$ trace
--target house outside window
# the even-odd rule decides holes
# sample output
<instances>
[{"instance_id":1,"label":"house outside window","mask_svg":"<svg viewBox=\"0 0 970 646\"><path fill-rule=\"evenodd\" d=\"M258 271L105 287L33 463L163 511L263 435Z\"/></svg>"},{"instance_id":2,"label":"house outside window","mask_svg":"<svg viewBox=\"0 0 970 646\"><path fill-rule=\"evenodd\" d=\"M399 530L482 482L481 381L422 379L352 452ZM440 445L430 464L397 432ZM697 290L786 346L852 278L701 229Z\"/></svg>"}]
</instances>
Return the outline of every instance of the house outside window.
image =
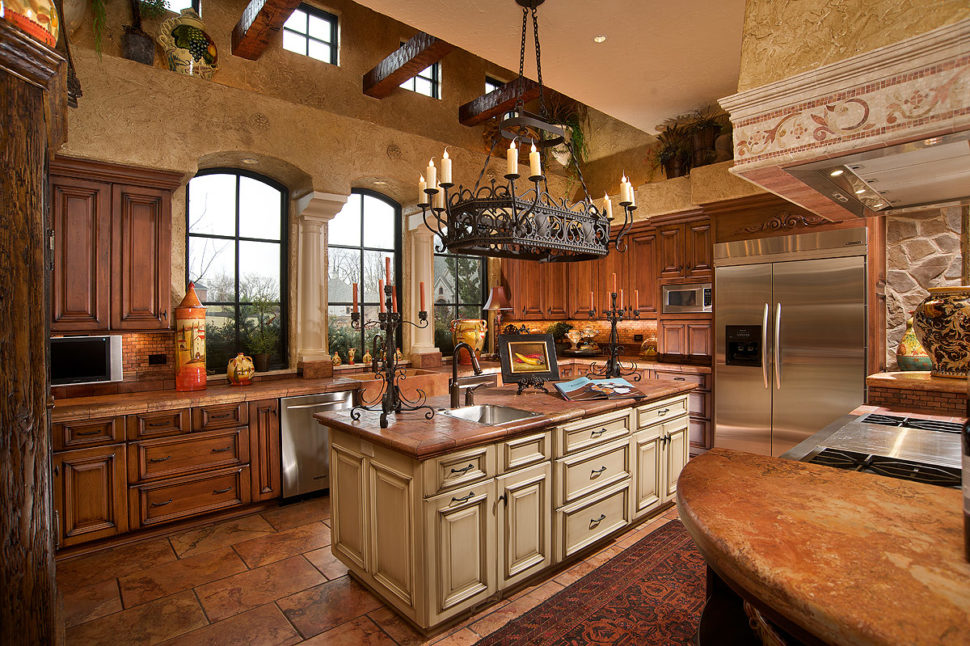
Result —
<instances>
[{"instance_id":1,"label":"house outside window","mask_svg":"<svg viewBox=\"0 0 970 646\"><path fill-rule=\"evenodd\" d=\"M451 330L451 321L463 318L482 319L485 299L486 271L486 263L484 257L452 254L440 249L436 245L434 259L434 278L432 290L432 301L434 305L434 333L435 345L443 354L450 354L454 348Z\"/></svg>"},{"instance_id":2,"label":"house outside window","mask_svg":"<svg viewBox=\"0 0 970 646\"><path fill-rule=\"evenodd\" d=\"M328 63L336 65L338 61L338 19L335 15L305 4L301 4L283 25L283 49L300 54Z\"/></svg>"}]
</instances>

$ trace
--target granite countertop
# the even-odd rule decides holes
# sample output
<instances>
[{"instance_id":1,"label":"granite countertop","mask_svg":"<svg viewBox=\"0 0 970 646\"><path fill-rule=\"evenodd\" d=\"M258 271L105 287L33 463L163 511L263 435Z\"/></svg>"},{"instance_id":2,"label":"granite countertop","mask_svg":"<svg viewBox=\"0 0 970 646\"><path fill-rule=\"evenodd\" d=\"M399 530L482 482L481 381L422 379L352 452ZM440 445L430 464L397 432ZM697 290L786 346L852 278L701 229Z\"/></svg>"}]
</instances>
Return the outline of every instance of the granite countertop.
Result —
<instances>
[{"instance_id":1,"label":"granite countertop","mask_svg":"<svg viewBox=\"0 0 970 646\"><path fill-rule=\"evenodd\" d=\"M515 395L517 385L505 386L475 391L475 401L479 404L495 404L541 413L538 416L492 426L471 422L437 412L431 420L426 419L423 410L389 415L389 427L383 430L379 425L380 412L363 411L359 420L353 421L349 410L318 413L313 416L323 424L358 436L373 443L395 450L415 459L422 460L463 448L487 443L619 409L640 405L687 392L695 388L694 384L662 380L643 380L636 386L646 394L646 398L639 400L626 399L577 402L563 400L558 394L531 392ZM431 397L427 403L436 409L450 407L449 396Z\"/></svg>"},{"instance_id":2,"label":"granite countertop","mask_svg":"<svg viewBox=\"0 0 970 646\"><path fill-rule=\"evenodd\" d=\"M927 371L898 371L873 374L868 376L865 385L870 386L898 389L956 393L967 395L968 391L968 379L934 377Z\"/></svg>"},{"instance_id":3,"label":"granite countertop","mask_svg":"<svg viewBox=\"0 0 970 646\"><path fill-rule=\"evenodd\" d=\"M724 449L714 449L688 462L678 481L677 500L680 517L713 570L821 640L833 644L937 645L970 643L970 564L963 557L962 495L958 490Z\"/></svg>"}]
</instances>

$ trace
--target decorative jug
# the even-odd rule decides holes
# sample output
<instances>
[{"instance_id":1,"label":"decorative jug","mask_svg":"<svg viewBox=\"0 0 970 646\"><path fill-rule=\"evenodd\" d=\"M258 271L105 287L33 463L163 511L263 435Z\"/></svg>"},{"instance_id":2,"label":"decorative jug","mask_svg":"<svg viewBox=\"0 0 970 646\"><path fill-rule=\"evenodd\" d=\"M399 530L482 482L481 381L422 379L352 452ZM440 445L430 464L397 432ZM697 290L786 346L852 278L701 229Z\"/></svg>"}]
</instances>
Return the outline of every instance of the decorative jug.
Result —
<instances>
[{"instance_id":1,"label":"decorative jug","mask_svg":"<svg viewBox=\"0 0 970 646\"><path fill-rule=\"evenodd\" d=\"M933 377L966 378L970 365L970 286L954 286L930 288L928 297L916 308L913 320L913 329L917 338L931 359Z\"/></svg>"},{"instance_id":2,"label":"decorative jug","mask_svg":"<svg viewBox=\"0 0 970 646\"><path fill-rule=\"evenodd\" d=\"M230 359L227 370L227 377L231 385L238 386L251 385L255 369L252 358L240 352L235 358Z\"/></svg>"},{"instance_id":3,"label":"decorative jug","mask_svg":"<svg viewBox=\"0 0 970 646\"><path fill-rule=\"evenodd\" d=\"M906 330L899 343L896 352L897 363L900 371L927 371L932 369L932 363L928 354L922 346L917 338L913 329L913 319L911 316L906 323Z\"/></svg>"},{"instance_id":4,"label":"decorative jug","mask_svg":"<svg viewBox=\"0 0 970 646\"><path fill-rule=\"evenodd\" d=\"M451 329L453 341L455 345L461 342L467 343L475 352L476 356L479 356L484 346L484 341L487 330L487 321L480 319L456 319L451 322ZM469 355L463 353L460 355L460 362L464 364L470 364L471 362Z\"/></svg>"}]
</instances>

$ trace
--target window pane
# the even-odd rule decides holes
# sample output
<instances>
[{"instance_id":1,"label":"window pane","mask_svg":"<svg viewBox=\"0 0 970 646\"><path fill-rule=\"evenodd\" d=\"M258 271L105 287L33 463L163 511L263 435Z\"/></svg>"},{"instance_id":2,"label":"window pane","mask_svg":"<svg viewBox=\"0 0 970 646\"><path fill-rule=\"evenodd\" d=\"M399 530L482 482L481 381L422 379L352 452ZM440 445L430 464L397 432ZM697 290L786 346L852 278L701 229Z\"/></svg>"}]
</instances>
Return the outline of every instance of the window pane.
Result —
<instances>
[{"instance_id":1,"label":"window pane","mask_svg":"<svg viewBox=\"0 0 970 646\"><path fill-rule=\"evenodd\" d=\"M457 268L458 302L465 304L482 304L481 266L481 260L477 258L459 257L456 258Z\"/></svg>"},{"instance_id":2,"label":"window pane","mask_svg":"<svg viewBox=\"0 0 970 646\"><path fill-rule=\"evenodd\" d=\"M189 280L195 283L198 295L203 302L218 302L235 301L235 248L234 241L190 236L188 264L189 268Z\"/></svg>"},{"instance_id":3,"label":"window pane","mask_svg":"<svg viewBox=\"0 0 970 646\"><path fill-rule=\"evenodd\" d=\"M231 236L235 236L236 175L215 174L196 177L189 181L189 233L204 233Z\"/></svg>"},{"instance_id":4,"label":"window pane","mask_svg":"<svg viewBox=\"0 0 970 646\"><path fill-rule=\"evenodd\" d=\"M419 75L417 76L424 77L428 79L434 78L433 77L434 63L433 65L427 67L417 74Z\"/></svg>"},{"instance_id":5,"label":"window pane","mask_svg":"<svg viewBox=\"0 0 970 646\"><path fill-rule=\"evenodd\" d=\"M224 372L230 359L236 355L235 306L209 306L206 311L206 357L207 371L214 372Z\"/></svg>"},{"instance_id":6,"label":"window pane","mask_svg":"<svg viewBox=\"0 0 970 646\"><path fill-rule=\"evenodd\" d=\"M414 78L411 78L402 83L401 83L400 87L406 89L414 91Z\"/></svg>"},{"instance_id":7,"label":"window pane","mask_svg":"<svg viewBox=\"0 0 970 646\"><path fill-rule=\"evenodd\" d=\"M414 82L415 82L414 89L415 92L428 96L432 96L433 94L432 83L425 79L419 77L415 77Z\"/></svg>"},{"instance_id":8,"label":"window pane","mask_svg":"<svg viewBox=\"0 0 970 646\"><path fill-rule=\"evenodd\" d=\"M365 301L369 303L379 303L383 298L378 289L378 281L385 279L386 258L391 258L390 271L390 280L392 284L395 282L394 252L372 251L364 251L364 291L363 296Z\"/></svg>"},{"instance_id":9,"label":"window pane","mask_svg":"<svg viewBox=\"0 0 970 646\"><path fill-rule=\"evenodd\" d=\"M480 305L463 305L458 307L459 318L478 319L483 318L483 313Z\"/></svg>"},{"instance_id":10,"label":"window pane","mask_svg":"<svg viewBox=\"0 0 970 646\"><path fill-rule=\"evenodd\" d=\"M315 38L325 41L329 43L331 40L332 29L330 21L315 15L309 15L309 35Z\"/></svg>"},{"instance_id":11,"label":"window pane","mask_svg":"<svg viewBox=\"0 0 970 646\"><path fill-rule=\"evenodd\" d=\"M330 248L328 256L328 301L348 303L352 301L352 283L360 283L360 251L356 250L336 248Z\"/></svg>"},{"instance_id":12,"label":"window pane","mask_svg":"<svg viewBox=\"0 0 970 646\"><path fill-rule=\"evenodd\" d=\"M434 277L432 299L433 303L455 303L455 288L454 259L449 257L441 256L435 256L434 261Z\"/></svg>"},{"instance_id":13,"label":"window pane","mask_svg":"<svg viewBox=\"0 0 970 646\"><path fill-rule=\"evenodd\" d=\"M251 305L242 305L240 309L242 320L240 335L244 351L252 355L261 354L269 354L271 363L278 363L282 362L281 347L281 328L280 305L276 303L259 302Z\"/></svg>"},{"instance_id":14,"label":"window pane","mask_svg":"<svg viewBox=\"0 0 970 646\"><path fill-rule=\"evenodd\" d=\"M456 316L456 312L454 306L445 306L437 305L434 309L434 331L435 345L445 354L449 354L453 351L454 345L450 326L451 322Z\"/></svg>"},{"instance_id":15,"label":"window pane","mask_svg":"<svg viewBox=\"0 0 970 646\"><path fill-rule=\"evenodd\" d=\"M176 13L180 13L182 9L191 8L193 5L192 0L168 0L167 6L169 10Z\"/></svg>"},{"instance_id":16,"label":"window pane","mask_svg":"<svg viewBox=\"0 0 970 646\"><path fill-rule=\"evenodd\" d=\"M239 235L243 237L249 237L279 240L281 223L281 192L269 184L244 176L240 176Z\"/></svg>"},{"instance_id":17,"label":"window pane","mask_svg":"<svg viewBox=\"0 0 970 646\"><path fill-rule=\"evenodd\" d=\"M332 61L331 54L331 47L328 45L311 39L309 42L308 56L317 60L329 63Z\"/></svg>"},{"instance_id":18,"label":"window pane","mask_svg":"<svg viewBox=\"0 0 970 646\"><path fill-rule=\"evenodd\" d=\"M328 223L328 244L333 244L353 246L359 246L361 242L360 237L361 195L355 193L350 195L347 202L339 213Z\"/></svg>"},{"instance_id":19,"label":"window pane","mask_svg":"<svg viewBox=\"0 0 970 646\"><path fill-rule=\"evenodd\" d=\"M297 9L291 15L284 24L284 28L297 31L302 33L306 33L307 27L307 14L303 10Z\"/></svg>"},{"instance_id":20,"label":"window pane","mask_svg":"<svg viewBox=\"0 0 970 646\"><path fill-rule=\"evenodd\" d=\"M359 330L355 330L351 327L350 306L329 306L328 311L328 334L329 350L332 356L338 354L345 363L348 359L348 347L354 347L358 348L357 356L359 360L364 355L360 352L361 334Z\"/></svg>"},{"instance_id":21,"label":"window pane","mask_svg":"<svg viewBox=\"0 0 970 646\"><path fill-rule=\"evenodd\" d=\"M393 250L395 246L395 208L390 204L380 199L364 195L364 246Z\"/></svg>"},{"instance_id":22,"label":"window pane","mask_svg":"<svg viewBox=\"0 0 970 646\"><path fill-rule=\"evenodd\" d=\"M288 30L284 30L283 35L283 49L305 55L307 50L307 38Z\"/></svg>"},{"instance_id":23,"label":"window pane","mask_svg":"<svg viewBox=\"0 0 970 646\"><path fill-rule=\"evenodd\" d=\"M280 301L280 245L276 243L268 243L240 241L239 248L240 302L249 302L254 300L271 301Z\"/></svg>"},{"instance_id":24,"label":"window pane","mask_svg":"<svg viewBox=\"0 0 970 646\"><path fill-rule=\"evenodd\" d=\"M358 352L358 360L362 360L363 354L366 352L373 352L373 340L375 336L382 335L381 330L376 326L365 329L363 335L363 343L364 352L361 352ZM378 319L379 310L377 306L368 306L363 309L364 320L366 321Z\"/></svg>"}]
</instances>

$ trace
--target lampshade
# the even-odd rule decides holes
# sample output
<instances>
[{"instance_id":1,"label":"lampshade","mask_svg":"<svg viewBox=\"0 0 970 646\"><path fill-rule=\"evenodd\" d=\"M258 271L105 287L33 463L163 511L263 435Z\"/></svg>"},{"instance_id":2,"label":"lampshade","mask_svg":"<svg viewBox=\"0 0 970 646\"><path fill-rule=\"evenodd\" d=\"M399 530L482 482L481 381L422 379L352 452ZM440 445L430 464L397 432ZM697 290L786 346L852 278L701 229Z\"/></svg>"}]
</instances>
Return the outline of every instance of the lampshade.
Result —
<instances>
[{"instance_id":1,"label":"lampshade","mask_svg":"<svg viewBox=\"0 0 970 646\"><path fill-rule=\"evenodd\" d=\"M488 299L483 309L489 311L513 310L508 298L504 286L492 286Z\"/></svg>"}]
</instances>

